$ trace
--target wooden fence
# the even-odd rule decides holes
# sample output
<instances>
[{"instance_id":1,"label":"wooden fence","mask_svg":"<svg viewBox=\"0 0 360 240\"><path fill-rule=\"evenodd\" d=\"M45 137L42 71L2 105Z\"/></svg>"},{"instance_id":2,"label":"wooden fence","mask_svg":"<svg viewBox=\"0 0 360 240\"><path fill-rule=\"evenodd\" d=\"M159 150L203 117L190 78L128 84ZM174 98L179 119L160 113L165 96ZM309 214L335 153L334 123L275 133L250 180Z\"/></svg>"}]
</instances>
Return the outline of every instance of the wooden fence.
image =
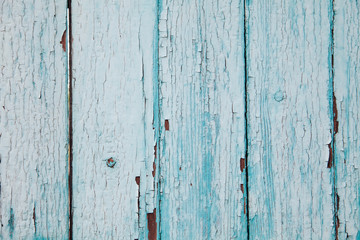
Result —
<instances>
[{"instance_id":1,"label":"wooden fence","mask_svg":"<svg viewBox=\"0 0 360 240\"><path fill-rule=\"evenodd\" d=\"M360 239L360 0L70 0L0 0L0 180L0 239L297 239Z\"/></svg>"}]
</instances>

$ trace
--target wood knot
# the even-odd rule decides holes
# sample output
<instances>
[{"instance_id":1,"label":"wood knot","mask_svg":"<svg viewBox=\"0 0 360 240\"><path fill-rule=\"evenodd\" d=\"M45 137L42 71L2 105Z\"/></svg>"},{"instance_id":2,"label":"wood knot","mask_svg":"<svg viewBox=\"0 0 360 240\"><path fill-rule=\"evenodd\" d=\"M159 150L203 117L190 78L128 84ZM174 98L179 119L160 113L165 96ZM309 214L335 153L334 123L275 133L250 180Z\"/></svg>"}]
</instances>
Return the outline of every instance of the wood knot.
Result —
<instances>
[{"instance_id":1,"label":"wood knot","mask_svg":"<svg viewBox=\"0 0 360 240\"><path fill-rule=\"evenodd\" d=\"M274 95L274 97L275 101L280 102L284 100L285 96L284 92L280 90L278 90Z\"/></svg>"}]
</instances>

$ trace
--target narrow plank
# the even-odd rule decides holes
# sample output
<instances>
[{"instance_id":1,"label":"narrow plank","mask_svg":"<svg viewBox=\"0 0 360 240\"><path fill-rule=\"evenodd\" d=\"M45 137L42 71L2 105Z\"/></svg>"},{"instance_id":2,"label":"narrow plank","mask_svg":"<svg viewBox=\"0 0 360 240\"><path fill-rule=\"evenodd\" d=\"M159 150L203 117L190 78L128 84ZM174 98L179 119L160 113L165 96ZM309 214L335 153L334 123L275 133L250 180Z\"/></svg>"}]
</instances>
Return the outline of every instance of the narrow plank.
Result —
<instances>
[{"instance_id":1,"label":"narrow plank","mask_svg":"<svg viewBox=\"0 0 360 240\"><path fill-rule=\"evenodd\" d=\"M165 239L247 239L247 234L244 163L245 155L245 114L244 27L244 1L203 0L195 1L162 0L159 9L159 63L161 136L160 153L160 238Z\"/></svg>"},{"instance_id":2,"label":"narrow plank","mask_svg":"<svg viewBox=\"0 0 360 240\"><path fill-rule=\"evenodd\" d=\"M333 170L327 166L332 162L331 150L332 106L331 60L331 2L324 0L287 1L283 0L263 1L247 1L246 12L247 29L248 103L249 169L248 173L249 189L249 229L251 239L330 239L334 237L333 208Z\"/></svg>"},{"instance_id":3,"label":"narrow plank","mask_svg":"<svg viewBox=\"0 0 360 240\"><path fill-rule=\"evenodd\" d=\"M47 0L31 1L16 0L12 1L2 0L0 4L0 80L1 84L0 93L0 172L1 176L0 217L0 239L64 239L68 238L68 210L67 159L67 92L66 75L67 57L60 42L66 27L66 1L51 1Z\"/></svg>"},{"instance_id":4,"label":"narrow plank","mask_svg":"<svg viewBox=\"0 0 360 240\"><path fill-rule=\"evenodd\" d=\"M148 225L152 227L153 221L148 224L147 219L152 220L157 213L153 214L156 205L154 179L153 175L154 149L155 141L153 125L153 81L153 75L156 67L153 62L154 54L154 36L156 32L156 6L154 1L140 0L136 1L120 0L98 1L84 1L76 0L72 2L73 44L72 55L73 63L73 212L73 239L145 239L148 234Z\"/></svg>"},{"instance_id":5,"label":"narrow plank","mask_svg":"<svg viewBox=\"0 0 360 240\"><path fill-rule=\"evenodd\" d=\"M351 0L349 1L335 1L334 42L334 86L336 117L335 121L338 125L338 131L335 131L335 153L336 179L338 217L337 221L338 233L338 239L360 239L360 152L360 129L359 125L360 115L360 32L360 1Z\"/></svg>"}]
</instances>

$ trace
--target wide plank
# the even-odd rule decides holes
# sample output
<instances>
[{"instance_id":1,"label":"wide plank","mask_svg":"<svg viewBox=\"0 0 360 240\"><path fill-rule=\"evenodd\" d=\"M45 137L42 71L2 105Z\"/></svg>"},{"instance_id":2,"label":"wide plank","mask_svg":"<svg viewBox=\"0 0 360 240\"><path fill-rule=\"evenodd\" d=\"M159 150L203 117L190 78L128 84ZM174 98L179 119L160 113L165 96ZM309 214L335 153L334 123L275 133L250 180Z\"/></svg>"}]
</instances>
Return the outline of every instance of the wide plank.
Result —
<instances>
[{"instance_id":1,"label":"wide plank","mask_svg":"<svg viewBox=\"0 0 360 240\"><path fill-rule=\"evenodd\" d=\"M0 172L1 176L0 199L0 239L68 239L68 219L69 213L68 202L68 148L67 79L66 70L67 66L66 39L62 37L66 27L66 0L54 1L44 0L30 1L16 0L12 1L2 0L0 4L0 83Z\"/></svg>"},{"instance_id":2,"label":"wide plank","mask_svg":"<svg viewBox=\"0 0 360 240\"><path fill-rule=\"evenodd\" d=\"M250 239L332 239L335 233L334 220L332 150L332 123L331 30L332 12L331 1L323 0L292 1L278 0L271 1L261 0L259 1L246 1L247 64L248 136L249 145L248 154L249 219Z\"/></svg>"},{"instance_id":3,"label":"wide plank","mask_svg":"<svg viewBox=\"0 0 360 240\"><path fill-rule=\"evenodd\" d=\"M156 75L157 64L154 64L155 50L154 39L156 35L156 5L155 1L139 0L133 1L123 0L95 1L85 0L72 0L72 65L73 83L72 88L73 100L73 239L145 239L150 229L155 223L156 194L153 173L154 160L155 132L153 128L154 88L153 82L157 82Z\"/></svg>"},{"instance_id":4,"label":"wide plank","mask_svg":"<svg viewBox=\"0 0 360 240\"><path fill-rule=\"evenodd\" d=\"M159 178L160 198L159 222L161 239L247 239L245 157L245 80L244 47L244 1L212 0L189 1L171 0L162 0L159 9L159 65L160 145L160 174Z\"/></svg>"},{"instance_id":5,"label":"wide plank","mask_svg":"<svg viewBox=\"0 0 360 240\"><path fill-rule=\"evenodd\" d=\"M334 150L335 154L337 205L337 235L338 239L360 239L360 138L360 69L360 1L351 0L347 1L335 1L334 8L335 12L334 21L334 111L336 112L334 122L338 126L335 130L335 145Z\"/></svg>"}]
</instances>

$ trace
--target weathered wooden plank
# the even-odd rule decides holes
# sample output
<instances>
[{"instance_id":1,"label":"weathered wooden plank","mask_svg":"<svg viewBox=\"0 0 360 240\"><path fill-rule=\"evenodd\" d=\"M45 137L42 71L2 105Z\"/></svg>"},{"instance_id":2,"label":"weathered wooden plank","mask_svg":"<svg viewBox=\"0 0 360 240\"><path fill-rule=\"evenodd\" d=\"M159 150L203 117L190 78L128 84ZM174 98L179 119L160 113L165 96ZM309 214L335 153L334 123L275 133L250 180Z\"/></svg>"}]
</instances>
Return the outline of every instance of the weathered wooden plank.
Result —
<instances>
[{"instance_id":1,"label":"weathered wooden plank","mask_svg":"<svg viewBox=\"0 0 360 240\"><path fill-rule=\"evenodd\" d=\"M153 124L153 82L157 82L153 75L158 65L153 63L154 53L154 37L156 33L156 6L154 1L140 0L136 1L122 0L96 1L86 1L74 0L72 4L72 21L73 47L72 52L73 92L73 239L144 239L148 232L147 219L153 220L155 216L154 211L156 207L153 168L155 142Z\"/></svg>"},{"instance_id":2,"label":"weathered wooden plank","mask_svg":"<svg viewBox=\"0 0 360 240\"><path fill-rule=\"evenodd\" d=\"M349 1L335 1L334 10L335 10L334 29L334 93L335 99L334 105L336 114L335 123L339 125L335 132L335 158L336 176L337 204L337 209L338 239L360 239L360 138L360 129L359 125L360 117L360 1L351 0Z\"/></svg>"},{"instance_id":3,"label":"weathered wooden plank","mask_svg":"<svg viewBox=\"0 0 360 240\"><path fill-rule=\"evenodd\" d=\"M249 163L248 178L249 183L250 239L332 239L335 231L333 219L333 174L329 165L331 165L332 119L331 47L331 1L323 0L287 1L283 0L263 1L247 1L246 12L247 30L248 110Z\"/></svg>"},{"instance_id":4,"label":"weathered wooden plank","mask_svg":"<svg viewBox=\"0 0 360 240\"><path fill-rule=\"evenodd\" d=\"M0 79L1 83L0 94L0 158L1 187L0 208L0 239L24 239L37 238L66 239L68 235L68 210L67 159L67 97L66 73L67 57L60 43L63 33L66 28L66 1L50 1L46 0L32 1L24 1L18 0L10 1L2 0L0 4Z\"/></svg>"},{"instance_id":5,"label":"weathered wooden plank","mask_svg":"<svg viewBox=\"0 0 360 240\"><path fill-rule=\"evenodd\" d=\"M245 156L245 119L244 30L244 1L210 0L190 1L162 0L159 9L159 63L161 136L160 153L160 235L162 239L247 239L247 233L245 189L245 171L243 167Z\"/></svg>"}]
</instances>

